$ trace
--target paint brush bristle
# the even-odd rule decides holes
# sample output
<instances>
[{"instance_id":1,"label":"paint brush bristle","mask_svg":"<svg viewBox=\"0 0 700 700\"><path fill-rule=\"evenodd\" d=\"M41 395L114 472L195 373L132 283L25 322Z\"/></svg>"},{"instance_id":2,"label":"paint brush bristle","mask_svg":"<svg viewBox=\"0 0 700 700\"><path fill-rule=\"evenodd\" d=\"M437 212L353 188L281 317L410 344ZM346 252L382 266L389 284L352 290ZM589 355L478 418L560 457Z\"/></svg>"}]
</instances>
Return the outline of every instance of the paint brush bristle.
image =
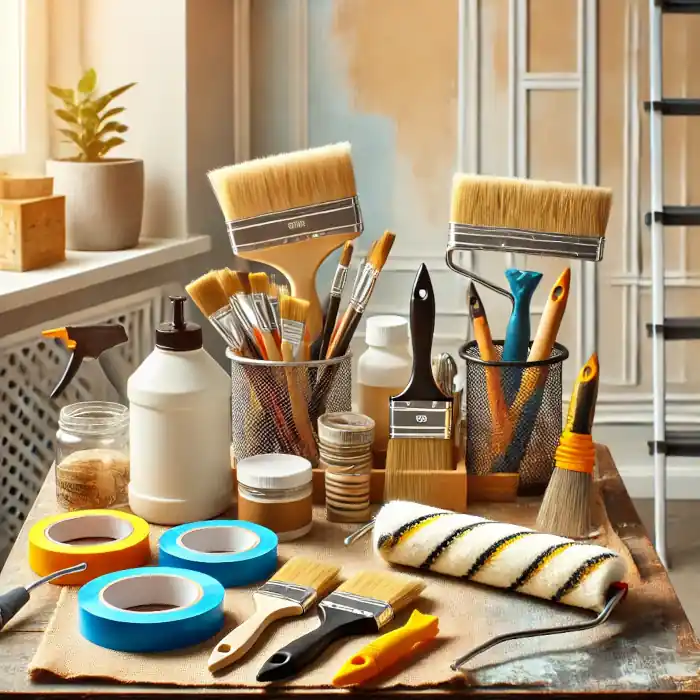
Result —
<instances>
[{"instance_id":1,"label":"paint brush bristle","mask_svg":"<svg viewBox=\"0 0 700 700\"><path fill-rule=\"evenodd\" d=\"M269 294L269 279L267 273L263 272L257 273L250 273L248 277L252 294L253 293L261 293L267 295Z\"/></svg>"},{"instance_id":2,"label":"paint brush bristle","mask_svg":"<svg viewBox=\"0 0 700 700\"><path fill-rule=\"evenodd\" d=\"M393 233L386 231L373 247L368 257L367 262L378 270L382 270L385 264L394 243L396 237Z\"/></svg>"},{"instance_id":3,"label":"paint brush bristle","mask_svg":"<svg viewBox=\"0 0 700 700\"><path fill-rule=\"evenodd\" d=\"M280 314L281 318L302 323L304 323L306 319L310 305L310 301L285 295L280 298Z\"/></svg>"},{"instance_id":4,"label":"paint brush bristle","mask_svg":"<svg viewBox=\"0 0 700 700\"><path fill-rule=\"evenodd\" d=\"M218 202L226 220L230 221L357 196L357 191L349 143L341 143L317 148L261 158L209 171L208 176Z\"/></svg>"},{"instance_id":5,"label":"paint brush bristle","mask_svg":"<svg viewBox=\"0 0 700 700\"><path fill-rule=\"evenodd\" d=\"M301 557L293 557L280 568L270 580L278 582L291 583L313 589L317 592L317 597L322 597L337 585L339 578L340 567L332 564L328 564Z\"/></svg>"},{"instance_id":6,"label":"paint brush bristle","mask_svg":"<svg viewBox=\"0 0 700 700\"><path fill-rule=\"evenodd\" d=\"M339 586L337 593L344 592L389 603L395 612L408 605L416 599L424 589L426 584L420 579L394 572L363 571L353 576Z\"/></svg>"},{"instance_id":7,"label":"paint brush bristle","mask_svg":"<svg viewBox=\"0 0 700 700\"><path fill-rule=\"evenodd\" d=\"M217 271L211 270L204 275L189 283L185 288L188 294L203 314L207 317L211 316L222 308L229 307L229 299L221 283Z\"/></svg>"},{"instance_id":8,"label":"paint brush bristle","mask_svg":"<svg viewBox=\"0 0 700 700\"><path fill-rule=\"evenodd\" d=\"M353 253L353 244L349 241L344 244L339 261L339 265L345 266L345 267L349 266Z\"/></svg>"},{"instance_id":9,"label":"paint brush bristle","mask_svg":"<svg viewBox=\"0 0 700 700\"><path fill-rule=\"evenodd\" d=\"M587 237L604 237L612 204L612 190L607 188L525 179L486 176L457 173L453 180L451 207L451 223Z\"/></svg>"},{"instance_id":10,"label":"paint brush bristle","mask_svg":"<svg viewBox=\"0 0 700 700\"><path fill-rule=\"evenodd\" d=\"M237 272L229 269L230 268L225 268L218 271L219 279L226 294L230 297L232 297L244 291L243 285Z\"/></svg>"},{"instance_id":11,"label":"paint brush bristle","mask_svg":"<svg viewBox=\"0 0 700 700\"><path fill-rule=\"evenodd\" d=\"M239 279L243 287L243 293L247 295L251 293L251 288L249 279L250 273L246 272L239 272Z\"/></svg>"}]
</instances>

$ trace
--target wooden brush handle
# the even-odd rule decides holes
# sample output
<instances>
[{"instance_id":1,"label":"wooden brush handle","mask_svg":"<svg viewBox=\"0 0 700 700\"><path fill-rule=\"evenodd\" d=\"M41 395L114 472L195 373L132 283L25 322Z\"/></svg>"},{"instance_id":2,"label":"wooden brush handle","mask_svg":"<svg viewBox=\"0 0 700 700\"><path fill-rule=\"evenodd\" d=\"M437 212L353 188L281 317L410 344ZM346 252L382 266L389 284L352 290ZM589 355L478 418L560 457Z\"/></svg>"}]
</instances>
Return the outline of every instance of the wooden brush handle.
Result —
<instances>
[{"instance_id":1,"label":"wooden brush handle","mask_svg":"<svg viewBox=\"0 0 700 700\"><path fill-rule=\"evenodd\" d=\"M285 373L294 423L304 448L304 455L315 464L318 458L318 452L308 411L307 402L302 387L296 380L296 372L306 372L305 368L287 367ZM293 346L285 340L282 344L282 355L285 362L294 362Z\"/></svg>"},{"instance_id":2,"label":"wooden brush handle","mask_svg":"<svg viewBox=\"0 0 700 700\"><path fill-rule=\"evenodd\" d=\"M220 670L240 659L250 650L265 629L272 623L280 619L303 615L303 609L299 604L291 601L262 594L253 594L257 609L255 613L234 629L219 642L209 657L208 667L211 672Z\"/></svg>"},{"instance_id":3,"label":"wooden brush handle","mask_svg":"<svg viewBox=\"0 0 700 700\"><path fill-rule=\"evenodd\" d=\"M267 355L267 359L271 361L282 361L282 356L271 332L260 331L265 349L265 354Z\"/></svg>"},{"instance_id":4,"label":"wooden brush handle","mask_svg":"<svg viewBox=\"0 0 700 700\"><path fill-rule=\"evenodd\" d=\"M321 264L332 252L340 247L346 242L360 236L359 232L327 235L294 243L242 252L238 256L251 260L257 261L273 267L283 273L289 282L292 296L308 300L310 304L306 322L306 326L309 333L309 342L313 343L320 334L323 326L323 316L315 285L317 272Z\"/></svg>"}]
</instances>

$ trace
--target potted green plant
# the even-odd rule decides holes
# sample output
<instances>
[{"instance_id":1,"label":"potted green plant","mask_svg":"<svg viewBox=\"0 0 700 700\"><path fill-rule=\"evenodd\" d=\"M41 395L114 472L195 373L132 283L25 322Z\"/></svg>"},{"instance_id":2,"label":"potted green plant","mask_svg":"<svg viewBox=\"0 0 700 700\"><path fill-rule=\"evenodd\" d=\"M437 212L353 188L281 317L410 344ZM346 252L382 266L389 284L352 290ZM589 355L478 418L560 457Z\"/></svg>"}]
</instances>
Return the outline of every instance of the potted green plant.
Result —
<instances>
[{"instance_id":1,"label":"potted green plant","mask_svg":"<svg viewBox=\"0 0 700 700\"><path fill-rule=\"evenodd\" d=\"M114 100L136 84L132 82L101 95L97 95L97 76L94 69L88 69L81 78L75 90L49 86L49 91L62 102L61 107L55 110L55 114L66 126L58 130L67 141L77 147L77 154L71 157L47 161L47 174L54 178L54 192L66 196L66 248L73 250L120 250L135 247L138 243L143 217L144 177L143 160L107 157L112 150L126 142L122 136L129 128L114 118L126 110L112 105Z\"/></svg>"}]
</instances>

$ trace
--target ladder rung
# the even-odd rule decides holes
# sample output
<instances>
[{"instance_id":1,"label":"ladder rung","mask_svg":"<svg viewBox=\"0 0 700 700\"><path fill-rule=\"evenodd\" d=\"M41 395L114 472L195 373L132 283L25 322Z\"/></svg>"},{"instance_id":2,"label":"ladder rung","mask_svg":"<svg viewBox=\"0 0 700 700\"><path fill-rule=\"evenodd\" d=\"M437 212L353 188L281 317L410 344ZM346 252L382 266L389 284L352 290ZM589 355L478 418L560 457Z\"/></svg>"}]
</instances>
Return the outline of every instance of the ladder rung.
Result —
<instances>
[{"instance_id":1,"label":"ladder rung","mask_svg":"<svg viewBox=\"0 0 700 700\"><path fill-rule=\"evenodd\" d=\"M661 100L652 102L648 101L644 101L644 109L648 112L653 107L654 111L659 111L661 114L671 116L700 116L700 99L694 98L664 98Z\"/></svg>"},{"instance_id":2,"label":"ladder rung","mask_svg":"<svg viewBox=\"0 0 700 700\"><path fill-rule=\"evenodd\" d=\"M648 441L649 455L661 453L669 457L700 457L700 432L685 430L667 431L665 440L661 442Z\"/></svg>"},{"instance_id":3,"label":"ladder rung","mask_svg":"<svg viewBox=\"0 0 700 700\"><path fill-rule=\"evenodd\" d=\"M677 317L664 319L663 324L657 327L666 340L691 340L700 339L700 317ZM654 333L654 324L648 323L646 327L648 337L653 337Z\"/></svg>"},{"instance_id":4,"label":"ladder rung","mask_svg":"<svg viewBox=\"0 0 700 700\"><path fill-rule=\"evenodd\" d=\"M656 0L656 4L661 6L663 12L668 13L689 14L700 13L700 0Z\"/></svg>"},{"instance_id":5,"label":"ladder rung","mask_svg":"<svg viewBox=\"0 0 700 700\"><path fill-rule=\"evenodd\" d=\"M700 206L695 205L685 206L677 206L664 206L662 212L654 212L654 220L659 223L666 226L691 226L700 225ZM645 223L648 227L651 223L651 213L645 214Z\"/></svg>"}]
</instances>

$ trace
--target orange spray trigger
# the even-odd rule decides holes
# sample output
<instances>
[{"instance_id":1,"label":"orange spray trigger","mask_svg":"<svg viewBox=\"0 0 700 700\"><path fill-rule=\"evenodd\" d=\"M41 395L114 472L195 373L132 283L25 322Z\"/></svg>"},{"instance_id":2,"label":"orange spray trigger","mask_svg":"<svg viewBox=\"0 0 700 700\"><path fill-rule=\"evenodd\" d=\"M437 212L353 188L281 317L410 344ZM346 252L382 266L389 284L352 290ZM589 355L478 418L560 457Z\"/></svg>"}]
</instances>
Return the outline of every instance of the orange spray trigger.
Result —
<instances>
[{"instance_id":1,"label":"orange spray trigger","mask_svg":"<svg viewBox=\"0 0 700 700\"><path fill-rule=\"evenodd\" d=\"M68 332L67 328L63 327L64 328L59 328L42 331L42 336L49 338L53 338L62 340L68 350L74 350L77 344L76 341L70 338Z\"/></svg>"}]
</instances>

